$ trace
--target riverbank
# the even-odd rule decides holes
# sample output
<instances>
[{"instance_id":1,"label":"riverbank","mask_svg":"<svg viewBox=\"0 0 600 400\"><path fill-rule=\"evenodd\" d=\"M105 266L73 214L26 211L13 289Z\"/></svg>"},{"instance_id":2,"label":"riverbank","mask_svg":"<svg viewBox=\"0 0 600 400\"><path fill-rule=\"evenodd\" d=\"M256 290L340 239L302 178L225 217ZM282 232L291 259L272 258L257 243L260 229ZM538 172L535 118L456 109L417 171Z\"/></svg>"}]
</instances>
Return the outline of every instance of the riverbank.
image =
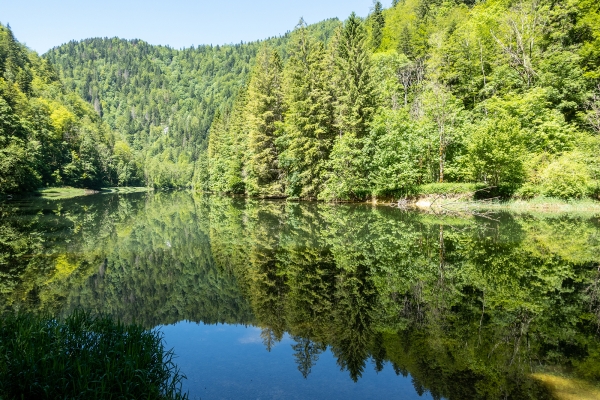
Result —
<instances>
[{"instance_id":1,"label":"riverbank","mask_svg":"<svg viewBox=\"0 0 600 400\"><path fill-rule=\"evenodd\" d=\"M479 210L500 211L523 212L545 212L552 213L575 212L600 212L600 202L590 199L563 200L554 198L540 197L527 200L515 199L503 201L496 199L486 199L476 200L467 195L426 195L403 199L392 202L376 202L379 204L402 208L415 208L423 210L437 210L460 211Z\"/></svg>"},{"instance_id":2,"label":"riverbank","mask_svg":"<svg viewBox=\"0 0 600 400\"><path fill-rule=\"evenodd\" d=\"M370 203L386 205L402 208L415 208L423 210L438 210L461 211L478 210L522 212L547 212L551 213L574 212L600 212L600 201L589 198L575 199L564 199L541 196L534 197L529 199L494 197L494 189L480 184L467 184L446 183L442 184L431 184L418 187L410 194L404 197L392 198L374 198L368 201Z\"/></svg>"}]
</instances>

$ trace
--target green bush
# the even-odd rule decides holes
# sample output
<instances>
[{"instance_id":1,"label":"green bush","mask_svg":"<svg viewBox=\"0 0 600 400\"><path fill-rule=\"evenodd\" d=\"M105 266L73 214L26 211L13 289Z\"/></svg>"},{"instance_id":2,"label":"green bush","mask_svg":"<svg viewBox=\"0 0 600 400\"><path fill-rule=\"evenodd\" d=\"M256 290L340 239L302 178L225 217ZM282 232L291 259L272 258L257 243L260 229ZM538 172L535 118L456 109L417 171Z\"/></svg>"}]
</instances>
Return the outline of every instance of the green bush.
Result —
<instances>
[{"instance_id":1,"label":"green bush","mask_svg":"<svg viewBox=\"0 0 600 400\"><path fill-rule=\"evenodd\" d=\"M527 200L534 198L542 194L542 187L531 183L526 183L515 192L514 195L517 198Z\"/></svg>"},{"instance_id":2,"label":"green bush","mask_svg":"<svg viewBox=\"0 0 600 400\"><path fill-rule=\"evenodd\" d=\"M173 352L164 350L161 333L155 330L149 331L138 325L125 325L106 317L93 317L86 313L78 311L63 321L26 314L7 315L0 322L0 399L14 399L185 399L187 395L181 395L181 382L183 378L172 360Z\"/></svg>"},{"instance_id":3,"label":"green bush","mask_svg":"<svg viewBox=\"0 0 600 400\"><path fill-rule=\"evenodd\" d=\"M592 183L586 165L579 160L578 154L574 153L569 153L560 157L548 165L541 173L541 179L542 193L547 196L565 199L574 198L583 198L590 194Z\"/></svg>"}]
</instances>

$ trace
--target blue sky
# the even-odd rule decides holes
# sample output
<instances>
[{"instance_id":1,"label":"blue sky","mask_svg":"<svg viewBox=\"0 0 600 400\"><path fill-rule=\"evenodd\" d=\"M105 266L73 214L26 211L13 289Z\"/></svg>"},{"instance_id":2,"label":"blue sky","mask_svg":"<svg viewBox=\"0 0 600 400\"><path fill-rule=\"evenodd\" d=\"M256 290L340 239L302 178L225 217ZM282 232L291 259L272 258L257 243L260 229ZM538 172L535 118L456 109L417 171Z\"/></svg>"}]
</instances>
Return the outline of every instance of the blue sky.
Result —
<instances>
[{"instance_id":1,"label":"blue sky","mask_svg":"<svg viewBox=\"0 0 600 400\"><path fill-rule=\"evenodd\" d=\"M92 37L119 37L128 39L139 38L153 44L169 45L176 48L202 44L220 44L245 42L280 35L293 28L302 16L309 24L333 17L344 19L353 11L362 16L366 16L373 5L373 0L262 0L246 1L238 0L222 1L162 0L131 1L125 0L0 0L0 23L10 24L18 40L41 53L66 42ZM391 0L382 1L384 7L390 7Z\"/></svg>"}]
</instances>

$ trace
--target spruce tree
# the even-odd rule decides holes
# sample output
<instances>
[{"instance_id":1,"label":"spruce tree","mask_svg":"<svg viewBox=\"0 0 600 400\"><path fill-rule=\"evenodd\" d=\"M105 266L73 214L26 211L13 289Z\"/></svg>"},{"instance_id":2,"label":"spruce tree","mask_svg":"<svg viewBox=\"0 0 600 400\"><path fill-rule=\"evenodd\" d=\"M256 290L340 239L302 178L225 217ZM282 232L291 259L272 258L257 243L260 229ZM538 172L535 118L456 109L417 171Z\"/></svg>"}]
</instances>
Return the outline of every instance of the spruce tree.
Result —
<instances>
[{"instance_id":1,"label":"spruce tree","mask_svg":"<svg viewBox=\"0 0 600 400\"><path fill-rule=\"evenodd\" d=\"M335 89L336 99L335 106L337 119L336 124L340 134L352 134L358 137L364 136L369 131L369 126L376 109L376 99L375 86L372 79L370 55L366 43L366 30L358 16L353 12L341 30L335 51L334 60L334 72L337 76Z\"/></svg>"},{"instance_id":2,"label":"spruce tree","mask_svg":"<svg viewBox=\"0 0 600 400\"><path fill-rule=\"evenodd\" d=\"M383 7L380 1L376 1L374 5L374 9L371 15L372 34L371 41L371 45L374 50L378 49L381 43L383 36L383 29L385 25L385 19L383 15Z\"/></svg>"},{"instance_id":3,"label":"spruce tree","mask_svg":"<svg viewBox=\"0 0 600 400\"><path fill-rule=\"evenodd\" d=\"M314 41L308 34L305 23L302 19L295 32L289 49L290 57L285 69L285 103L287 108L283 133L280 142L286 147L280 156L281 164L286 169L287 183L288 195L306 198L315 198L322 188L326 161L329 156L333 141L333 108L331 102L332 98L328 80L328 74L324 63L325 51L322 43Z\"/></svg>"},{"instance_id":4,"label":"spruce tree","mask_svg":"<svg viewBox=\"0 0 600 400\"><path fill-rule=\"evenodd\" d=\"M248 88L248 100L245 111L248 130L248 145L245 171L246 175L245 180L247 194L266 197L277 197L285 195L281 179L282 172L279 166L278 157L278 150L275 142L277 130L283 118L282 73L282 62L277 52L264 45L258 53Z\"/></svg>"},{"instance_id":5,"label":"spruce tree","mask_svg":"<svg viewBox=\"0 0 600 400\"><path fill-rule=\"evenodd\" d=\"M370 124L376 110L376 92L374 83L372 78L370 56L366 43L366 31L360 19L353 13L345 23L334 42L334 75L333 79L335 98L334 107L337 138L334 144L328 165L328 178L325 189L319 196L324 199L356 199L363 198L369 191L366 178L367 170L367 161L362 151L365 136L369 131Z\"/></svg>"}]
</instances>

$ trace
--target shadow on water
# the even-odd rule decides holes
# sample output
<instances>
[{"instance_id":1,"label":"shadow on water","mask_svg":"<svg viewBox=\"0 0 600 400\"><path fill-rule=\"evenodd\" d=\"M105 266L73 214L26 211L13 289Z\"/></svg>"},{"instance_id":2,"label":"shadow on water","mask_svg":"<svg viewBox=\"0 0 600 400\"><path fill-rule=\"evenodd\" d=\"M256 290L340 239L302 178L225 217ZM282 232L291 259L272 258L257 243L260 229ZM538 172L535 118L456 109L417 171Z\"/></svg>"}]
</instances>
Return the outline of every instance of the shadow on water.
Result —
<instances>
[{"instance_id":1,"label":"shadow on water","mask_svg":"<svg viewBox=\"0 0 600 400\"><path fill-rule=\"evenodd\" d=\"M293 357L297 376L307 379L328 356L354 383L369 379L367 375L392 369L395 375L410 377L415 395L430 393L431 398L465 399L488 398L536 399L551 398L544 381L531 378L534 373L575 376L593 383L600 380L600 223L597 217L511 215L499 212L494 219L445 217L362 205L333 205L193 196L185 192L96 195L61 201L35 200L0 204L0 296L4 309L22 309L61 314L80 307L153 327L187 321L202 322L204 327L219 323L257 327L262 348L271 351L281 342L290 341L290 351L281 357Z\"/></svg>"}]
</instances>

